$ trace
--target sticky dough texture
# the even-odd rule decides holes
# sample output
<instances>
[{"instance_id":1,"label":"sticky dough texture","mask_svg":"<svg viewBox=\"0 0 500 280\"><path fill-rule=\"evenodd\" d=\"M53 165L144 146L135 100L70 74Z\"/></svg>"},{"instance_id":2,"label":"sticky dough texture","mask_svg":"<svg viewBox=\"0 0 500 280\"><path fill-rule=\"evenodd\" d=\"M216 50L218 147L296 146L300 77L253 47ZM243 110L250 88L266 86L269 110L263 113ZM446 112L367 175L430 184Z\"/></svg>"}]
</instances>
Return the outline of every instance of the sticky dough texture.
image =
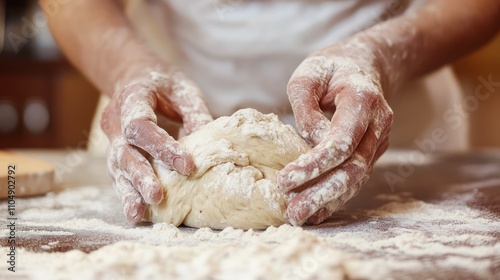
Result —
<instances>
[{"instance_id":1,"label":"sticky dough texture","mask_svg":"<svg viewBox=\"0 0 500 280\"><path fill-rule=\"evenodd\" d=\"M291 126L283 124L274 114L265 115L253 109L242 109L230 116L217 119L196 132L179 140L180 144L192 155L197 168L190 176L183 176L162 166L159 162L153 162L153 166L164 188L165 197L160 204L149 206L144 219L155 223L167 222L177 226L183 224L195 228L207 227L221 229L226 227L262 229L271 226L278 226L287 222L285 211L289 197L276 187L276 177L279 170L302 154L310 150L309 146L294 130Z\"/></svg>"}]
</instances>

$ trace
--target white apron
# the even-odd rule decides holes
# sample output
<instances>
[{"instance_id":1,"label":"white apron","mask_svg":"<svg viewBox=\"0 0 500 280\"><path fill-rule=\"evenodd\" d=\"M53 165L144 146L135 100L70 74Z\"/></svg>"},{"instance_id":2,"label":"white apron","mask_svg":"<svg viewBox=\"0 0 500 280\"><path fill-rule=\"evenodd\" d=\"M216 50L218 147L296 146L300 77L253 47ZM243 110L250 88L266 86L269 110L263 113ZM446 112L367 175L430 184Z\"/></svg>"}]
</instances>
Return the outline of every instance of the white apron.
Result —
<instances>
[{"instance_id":1,"label":"white apron","mask_svg":"<svg viewBox=\"0 0 500 280\"><path fill-rule=\"evenodd\" d=\"M161 56L174 63L198 83L206 97L209 108L214 117L231 114L238 109L249 107L255 108L265 113L273 112L279 115L284 122L292 123L293 119L286 94L286 85L293 71L308 54L375 24L388 16L395 16L415 7L423 1L414 2L377 0L339 0L335 1L317 0L308 1L304 0L162 0L128 0L127 13L136 28ZM391 139L393 146L405 148L416 147L416 141L425 141L436 128L443 129L448 136L446 143L436 143L435 150L457 151L467 148L468 122L452 130L443 117L443 113L451 106L462 103L462 94L450 68L443 68L433 74L413 82L398 93L389 101L395 112L395 121ZM90 142L91 150L104 151L106 146L98 140ZM104 138L96 135L103 132L94 131L94 137ZM102 101L100 107L105 107Z\"/></svg>"}]
</instances>

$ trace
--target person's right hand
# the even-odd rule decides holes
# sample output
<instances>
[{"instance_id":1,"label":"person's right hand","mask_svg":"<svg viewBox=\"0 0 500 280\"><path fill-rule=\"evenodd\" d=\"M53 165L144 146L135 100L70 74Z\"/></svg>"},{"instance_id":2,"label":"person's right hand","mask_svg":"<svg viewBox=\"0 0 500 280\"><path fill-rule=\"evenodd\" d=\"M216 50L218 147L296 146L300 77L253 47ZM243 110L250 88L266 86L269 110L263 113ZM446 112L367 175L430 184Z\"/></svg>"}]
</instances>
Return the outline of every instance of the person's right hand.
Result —
<instances>
[{"instance_id":1,"label":"person's right hand","mask_svg":"<svg viewBox=\"0 0 500 280\"><path fill-rule=\"evenodd\" d=\"M174 70L167 71L157 70L146 71L137 78L118 86L108 105L102 114L101 125L110 140L108 160L108 170L112 178L114 187L122 201L125 216L130 223L139 223L143 217L145 210L145 204L155 204L160 202L163 197L162 187L146 157L146 153L155 159L160 161L168 168L176 171L184 175L188 175L194 170L195 166L191 156L164 130L157 125L157 112L172 120L182 122L187 135L213 120L209 112L199 88L182 73Z\"/></svg>"}]
</instances>

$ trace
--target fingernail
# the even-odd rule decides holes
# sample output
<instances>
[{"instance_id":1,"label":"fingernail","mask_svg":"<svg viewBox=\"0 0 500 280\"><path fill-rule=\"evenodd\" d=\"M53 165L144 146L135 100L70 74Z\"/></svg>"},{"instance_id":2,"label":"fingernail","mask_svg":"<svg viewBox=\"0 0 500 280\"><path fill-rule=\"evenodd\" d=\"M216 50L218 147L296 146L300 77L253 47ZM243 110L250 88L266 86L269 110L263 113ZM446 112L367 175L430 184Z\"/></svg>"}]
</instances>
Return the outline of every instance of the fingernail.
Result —
<instances>
[{"instance_id":1,"label":"fingernail","mask_svg":"<svg viewBox=\"0 0 500 280\"><path fill-rule=\"evenodd\" d=\"M173 161L174 169L175 167L176 171L183 175L189 175L190 172L188 164L182 157L175 157Z\"/></svg>"},{"instance_id":2,"label":"fingernail","mask_svg":"<svg viewBox=\"0 0 500 280\"><path fill-rule=\"evenodd\" d=\"M163 191L161 187L155 187L157 188L154 188L148 193L148 197L147 202L150 204L157 204L161 202L163 197Z\"/></svg>"},{"instance_id":3,"label":"fingernail","mask_svg":"<svg viewBox=\"0 0 500 280\"><path fill-rule=\"evenodd\" d=\"M133 205L129 203L126 203L124 206L124 213L127 218L128 222L133 224L134 223L136 222L138 214L138 208Z\"/></svg>"}]
</instances>

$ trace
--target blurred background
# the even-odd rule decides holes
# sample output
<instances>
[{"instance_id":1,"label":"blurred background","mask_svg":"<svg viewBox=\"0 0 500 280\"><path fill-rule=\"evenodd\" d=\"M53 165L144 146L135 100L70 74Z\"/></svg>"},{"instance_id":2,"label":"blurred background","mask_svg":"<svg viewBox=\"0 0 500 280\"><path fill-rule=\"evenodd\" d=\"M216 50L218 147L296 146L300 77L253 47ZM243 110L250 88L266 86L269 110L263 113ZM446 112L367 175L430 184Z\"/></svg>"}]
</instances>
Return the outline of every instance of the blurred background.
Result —
<instances>
[{"instance_id":1,"label":"blurred background","mask_svg":"<svg viewBox=\"0 0 500 280\"><path fill-rule=\"evenodd\" d=\"M35 1L29 0L0 0L0 148L86 148L90 127L99 97L98 91L64 59L52 38L46 22ZM482 79L490 79L500 84L500 35L486 46L461 60L453 64L455 73L461 82L465 95L473 95ZM481 101L477 110L473 110L469 116L470 128L470 143L473 148L488 147L500 147L500 87L491 88L491 95L487 100Z\"/></svg>"},{"instance_id":2,"label":"blurred background","mask_svg":"<svg viewBox=\"0 0 500 280\"><path fill-rule=\"evenodd\" d=\"M99 95L98 91L63 58L52 38L48 27L35 1L25 0L0 0L0 148L46 148L85 147L91 123Z\"/></svg>"}]
</instances>

